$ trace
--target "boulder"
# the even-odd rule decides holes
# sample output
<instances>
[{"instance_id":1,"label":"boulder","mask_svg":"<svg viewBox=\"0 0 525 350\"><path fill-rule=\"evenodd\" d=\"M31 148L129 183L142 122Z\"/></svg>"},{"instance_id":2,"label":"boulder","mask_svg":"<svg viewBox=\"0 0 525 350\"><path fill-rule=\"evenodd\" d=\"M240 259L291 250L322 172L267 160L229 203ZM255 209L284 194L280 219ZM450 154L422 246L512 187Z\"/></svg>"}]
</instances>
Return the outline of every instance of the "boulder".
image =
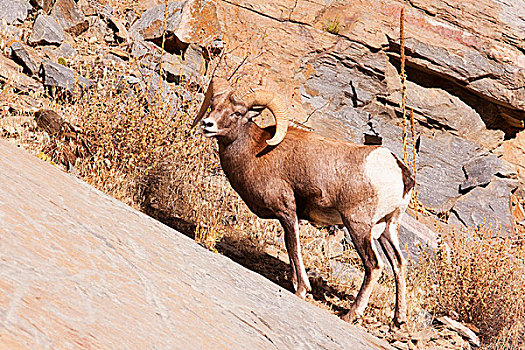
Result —
<instances>
[{"instance_id":1,"label":"boulder","mask_svg":"<svg viewBox=\"0 0 525 350\"><path fill-rule=\"evenodd\" d=\"M62 132L64 131L64 127L66 123L64 119L57 113L53 110L42 109L35 112L35 120L38 127L49 134L55 137L59 137Z\"/></svg>"},{"instance_id":2,"label":"boulder","mask_svg":"<svg viewBox=\"0 0 525 350\"><path fill-rule=\"evenodd\" d=\"M193 43L205 46L220 36L221 31L221 27L218 21L215 2L203 0L189 0L183 8L181 19L177 27L174 31L175 36L185 43Z\"/></svg>"},{"instance_id":3,"label":"boulder","mask_svg":"<svg viewBox=\"0 0 525 350\"><path fill-rule=\"evenodd\" d=\"M502 161L491 153L490 155L486 155L476 158L474 158L463 165L463 169L466 179L460 186L460 192L465 192L477 186L485 186L490 183L493 177L502 166Z\"/></svg>"},{"instance_id":4,"label":"boulder","mask_svg":"<svg viewBox=\"0 0 525 350\"><path fill-rule=\"evenodd\" d=\"M184 52L183 57L185 64L199 75L203 76L206 72L206 68L207 64L205 56L204 49L200 46L192 43L188 45L188 46Z\"/></svg>"},{"instance_id":5,"label":"boulder","mask_svg":"<svg viewBox=\"0 0 525 350\"><path fill-rule=\"evenodd\" d=\"M0 0L0 21L5 20L9 24L18 24L23 22L27 18L28 12L31 8L31 5L25 0Z\"/></svg>"},{"instance_id":6,"label":"boulder","mask_svg":"<svg viewBox=\"0 0 525 350\"><path fill-rule=\"evenodd\" d=\"M73 58L77 55L77 52L69 43L65 42L53 51L60 57Z\"/></svg>"},{"instance_id":7,"label":"boulder","mask_svg":"<svg viewBox=\"0 0 525 350\"><path fill-rule=\"evenodd\" d=\"M434 137L421 136L417 161L418 193L418 198L422 201L424 205L431 209L444 212L449 210L453 207L456 200L461 196L460 187L466 180L466 176L462 166L475 158L481 159L487 153L482 147L459 137L445 133L437 133Z\"/></svg>"},{"instance_id":8,"label":"boulder","mask_svg":"<svg viewBox=\"0 0 525 350\"><path fill-rule=\"evenodd\" d=\"M77 5L77 3L73 0L56 0L56 1L52 8L51 15L55 17L65 32L69 33L75 36L78 36L89 28L89 23L84 16L81 10Z\"/></svg>"},{"instance_id":9,"label":"boulder","mask_svg":"<svg viewBox=\"0 0 525 350\"><path fill-rule=\"evenodd\" d=\"M473 228L492 228L494 232L500 231L503 233L513 232L513 217L510 211L510 195L508 187L506 183L498 178L489 183L486 187L477 187L457 200L454 206L449 222L459 227L461 226Z\"/></svg>"},{"instance_id":10,"label":"boulder","mask_svg":"<svg viewBox=\"0 0 525 350\"><path fill-rule=\"evenodd\" d=\"M437 241L438 236L435 232L422 223L421 223L412 216L407 213L402 218L399 230L400 247L407 258L411 258L414 262L418 262L416 258L420 255L421 250L430 249L431 251L437 249L438 244Z\"/></svg>"},{"instance_id":11,"label":"boulder","mask_svg":"<svg viewBox=\"0 0 525 350\"><path fill-rule=\"evenodd\" d=\"M28 39L28 44L32 45L51 44L59 45L64 39L64 34L62 28L55 17L41 14L36 18L30 37Z\"/></svg>"},{"instance_id":12,"label":"boulder","mask_svg":"<svg viewBox=\"0 0 525 350\"><path fill-rule=\"evenodd\" d=\"M22 43L16 41L11 44L11 53L13 58L24 67L25 71L30 75L37 75L38 71L38 67L33 60Z\"/></svg>"},{"instance_id":13,"label":"boulder","mask_svg":"<svg viewBox=\"0 0 525 350\"><path fill-rule=\"evenodd\" d=\"M0 81L8 82L12 85L19 90L28 92L31 91L42 91L42 85L37 81L29 77L21 72L21 67L11 60L0 54Z\"/></svg>"},{"instance_id":14,"label":"boulder","mask_svg":"<svg viewBox=\"0 0 525 350\"><path fill-rule=\"evenodd\" d=\"M228 349L376 349L393 350L389 344L342 320L329 312L304 301L260 275L246 269L224 256L208 251L180 233L104 194L72 176L4 141L0 140L0 204L1 269L0 306L5 312L0 330L0 349L71 348L109 349L114 348L195 349L223 348Z\"/></svg>"},{"instance_id":15,"label":"boulder","mask_svg":"<svg viewBox=\"0 0 525 350\"><path fill-rule=\"evenodd\" d=\"M75 71L60 64L48 60L44 60L41 65L40 72L44 86L64 89L72 93L79 91L76 89L85 89L91 87L92 84L90 80L77 74Z\"/></svg>"},{"instance_id":16,"label":"boulder","mask_svg":"<svg viewBox=\"0 0 525 350\"><path fill-rule=\"evenodd\" d=\"M167 9L167 22L164 23L165 4L151 8L144 13L139 20L135 22L131 28L131 35L136 38L153 41L160 46L165 34L164 43L166 51L173 53L185 49L189 43L193 43L205 45L210 43L219 36L220 28L217 18L216 10L214 2L201 0L191 0L180 2L169 2Z\"/></svg>"},{"instance_id":17,"label":"boulder","mask_svg":"<svg viewBox=\"0 0 525 350\"><path fill-rule=\"evenodd\" d=\"M193 78L198 76L198 72L194 70L183 62L182 58L180 56L164 53L162 60L162 65L159 64L156 70L158 72L161 66L162 68L162 73L168 83L174 83L179 84L185 81L188 81Z\"/></svg>"},{"instance_id":18,"label":"boulder","mask_svg":"<svg viewBox=\"0 0 525 350\"><path fill-rule=\"evenodd\" d=\"M143 13L139 20L132 25L131 29L132 33L137 34L144 40L157 40L162 39L165 27L167 31L173 32L177 27L180 21L182 14L182 10L186 3L186 1L182 2L172 2L168 2L167 11L164 4L152 8ZM167 20L166 25L164 23L165 11Z\"/></svg>"},{"instance_id":19,"label":"boulder","mask_svg":"<svg viewBox=\"0 0 525 350\"><path fill-rule=\"evenodd\" d=\"M443 89L435 88L426 88L407 80L406 85L406 105L413 109L415 118L419 119L423 123L439 129L446 130L454 134L475 142L492 149L501 144L504 139L504 132L496 130L488 130L486 123L475 109L458 97ZM401 91L397 90L392 94L386 97L386 101L395 106L401 106ZM395 78L399 79L397 73Z\"/></svg>"}]
</instances>

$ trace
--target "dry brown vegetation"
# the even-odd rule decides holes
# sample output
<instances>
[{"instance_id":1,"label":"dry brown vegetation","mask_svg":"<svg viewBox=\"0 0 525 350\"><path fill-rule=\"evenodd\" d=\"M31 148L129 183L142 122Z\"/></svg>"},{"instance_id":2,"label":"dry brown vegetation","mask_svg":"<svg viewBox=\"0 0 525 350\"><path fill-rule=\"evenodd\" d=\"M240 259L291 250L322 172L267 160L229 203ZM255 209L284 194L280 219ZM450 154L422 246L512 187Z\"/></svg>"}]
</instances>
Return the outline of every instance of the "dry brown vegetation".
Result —
<instances>
[{"instance_id":1,"label":"dry brown vegetation","mask_svg":"<svg viewBox=\"0 0 525 350\"><path fill-rule=\"evenodd\" d=\"M492 349L517 349L525 345L525 247L524 242L515 236L503 235L487 227L475 230L463 229L448 235L443 235L443 241L434 255L427 252L421 255L419 265L412 273L412 284L426 291L422 303L436 314L449 314L462 321L475 326L475 330L480 334L486 347Z\"/></svg>"}]
</instances>

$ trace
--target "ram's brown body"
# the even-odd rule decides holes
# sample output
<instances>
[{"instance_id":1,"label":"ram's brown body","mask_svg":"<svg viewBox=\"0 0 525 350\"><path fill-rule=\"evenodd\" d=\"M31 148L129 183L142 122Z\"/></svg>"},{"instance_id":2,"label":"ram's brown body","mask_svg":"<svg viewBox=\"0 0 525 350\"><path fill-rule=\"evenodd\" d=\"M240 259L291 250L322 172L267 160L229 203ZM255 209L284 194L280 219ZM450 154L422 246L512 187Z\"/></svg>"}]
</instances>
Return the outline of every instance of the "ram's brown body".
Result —
<instances>
[{"instance_id":1,"label":"ram's brown body","mask_svg":"<svg viewBox=\"0 0 525 350\"><path fill-rule=\"evenodd\" d=\"M369 209L375 207L374 202L378 200L374 189L366 177L363 167L366 156L378 146L364 146L342 141L327 139L313 133L294 128L289 128L286 136L277 147L269 146L265 142L272 137L274 128L262 129L251 122L240 130L238 138L231 143L219 142L221 165L231 184L252 211L261 218L277 219L277 213L294 206L299 219L303 219L320 224L333 225L343 224L340 212L350 211L365 217L373 215Z\"/></svg>"}]
</instances>

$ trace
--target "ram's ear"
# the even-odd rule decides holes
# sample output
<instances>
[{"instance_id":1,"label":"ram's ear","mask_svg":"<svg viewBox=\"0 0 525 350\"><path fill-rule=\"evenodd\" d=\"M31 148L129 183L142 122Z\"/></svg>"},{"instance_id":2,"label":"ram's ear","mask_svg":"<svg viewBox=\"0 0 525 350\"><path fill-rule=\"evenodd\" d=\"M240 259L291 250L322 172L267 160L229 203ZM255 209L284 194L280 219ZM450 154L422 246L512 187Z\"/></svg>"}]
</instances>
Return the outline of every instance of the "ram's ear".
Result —
<instances>
[{"instance_id":1,"label":"ram's ear","mask_svg":"<svg viewBox=\"0 0 525 350\"><path fill-rule=\"evenodd\" d=\"M262 110L250 110L247 112L247 116L248 120L252 120L260 116L262 112Z\"/></svg>"},{"instance_id":2,"label":"ram's ear","mask_svg":"<svg viewBox=\"0 0 525 350\"><path fill-rule=\"evenodd\" d=\"M262 113L264 111L265 107L259 106L253 106L253 107L249 109L247 113L247 117L249 120L253 120L255 118L259 117Z\"/></svg>"}]
</instances>

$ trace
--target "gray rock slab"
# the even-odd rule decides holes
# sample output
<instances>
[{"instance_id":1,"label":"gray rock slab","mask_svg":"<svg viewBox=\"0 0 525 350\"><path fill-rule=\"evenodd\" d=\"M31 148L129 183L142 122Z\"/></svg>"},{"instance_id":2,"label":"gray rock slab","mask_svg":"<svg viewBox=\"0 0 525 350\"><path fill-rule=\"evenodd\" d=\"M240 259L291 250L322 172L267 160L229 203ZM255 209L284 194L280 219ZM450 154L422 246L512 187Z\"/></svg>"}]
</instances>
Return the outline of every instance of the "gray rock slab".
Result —
<instances>
[{"instance_id":1,"label":"gray rock slab","mask_svg":"<svg viewBox=\"0 0 525 350\"><path fill-rule=\"evenodd\" d=\"M413 52L415 57L411 58L412 63L422 68L433 71L465 84L476 93L497 101L500 104L521 110L525 109L525 93L519 90L515 91L515 86L524 86L525 82L524 69L510 64L504 64L488 58L486 54L468 46L462 48L458 50L426 43L410 38L405 41L406 49Z\"/></svg>"},{"instance_id":2,"label":"gray rock slab","mask_svg":"<svg viewBox=\"0 0 525 350\"><path fill-rule=\"evenodd\" d=\"M32 59L23 44L17 41L11 45L11 49L12 55L25 69L30 75L36 75L38 72L38 67Z\"/></svg>"},{"instance_id":3,"label":"gray rock slab","mask_svg":"<svg viewBox=\"0 0 525 350\"><path fill-rule=\"evenodd\" d=\"M17 24L23 22L27 18L28 12L32 7L26 0L0 0L0 20L5 20L9 24Z\"/></svg>"},{"instance_id":4,"label":"gray rock slab","mask_svg":"<svg viewBox=\"0 0 525 350\"><path fill-rule=\"evenodd\" d=\"M326 311L305 302L259 275L244 268L225 257L206 250L176 231L104 194L71 176L6 142L0 140L0 272L0 306L3 312L0 334L0 348L34 349L38 348L171 349L392 349L388 344L343 321Z\"/></svg>"},{"instance_id":5,"label":"gray rock slab","mask_svg":"<svg viewBox=\"0 0 525 350\"><path fill-rule=\"evenodd\" d=\"M74 58L76 55L77 57L77 51L68 43L64 43L57 48L56 48L55 52L59 57Z\"/></svg>"},{"instance_id":6,"label":"gray rock slab","mask_svg":"<svg viewBox=\"0 0 525 350\"><path fill-rule=\"evenodd\" d=\"M496 233L500 227L503 233L512 232L513 224L513 217L510 212L510 195L507 183L500 179L494 179L487 187L477 187L460 198L456 203L453 209L449 223L455 223L458 227L462 225L474 228L485 226L485 228L492 227Z\"/></svg>"},{"instance_id":7,"label":"gray rock slab","mask_svg":"<svg viewBox=\"0 0 525 350\"><path fill-rule=\"evenodd\" d=\"M178 26L182 17L182 10L186 3L186 1L180 2L169 2L166 11L166 6L163 4L152 8L143 13L140 19L136 22L135 22L131 28L131 33L138 33L144 40L152 40L161 38L165 28L166 31L173 32ZM165 12L167 12L167 20L166 27L164 25Z\"/></svg>"},{"instance_id":8,"label":"gray rock slab","mask_svg":"<svg viewBox=\"0 0 525 350\"><path fill-rule=\"evenodd\" d=\"M184 53L184 62L190 67L201 75L204 75L206 68L206 62L204 53L204 49L200 46L195 44L190 44L187 48Z\"/></svg>"},{"instance_id":9,"label":"gray rock slab","mask_svg":"<svg viewBox=\"0 0 525 350\"><path fill-rule=\"evenodd\" d=\"M8 82L18 89L22 91L43 91L42 85L34 79L29 77L21 72L21 67L13 61L2 55L0 55L0 80L3 81Z\"/></svg>"},{"instance_id":10,"label":"gray rock slab","mask_svg":"<svg viewBox=\"0 0 525 350\"><path fill-rule=\"evenodd\" d=\"M200 76L198 71L194 67L194 66L182 60L179 56L165 53L163 57L162 66L162 73L165 78L167 82L179 84L197 79ZM157 72L159 72L161 66L160 63L157 67Z\"/></svg>"},{"instance_id":11,"label":"gray rock slab","mask_svg":"<svg viewBox=\"0 0 525 350\"><path fill-rule=\"evenodd\" d=\"M421 252L421 250L426 250L428 249L433 250L437 249L437 234L425 225L421 223L411 216L406 213L402 218L399 233L400 245L405 257L410 257L413 261L417 262Z\"/></svg>"},{"instance_id":12,"label":"gray rock slab","mask_svg":"<svg viewBox=\"0 0 525 350\"><path fill-rule=\"evenodd\" d=\"M78 86L81 89L89 88L92 84L90 80L77 74L74 70L49 60L43 60L40 70L44 85L50 87L56 87L65 89L73 93Z\"/></svg>"},{"instance_id":13,"label":"gray rock slab","mask_svg":"<svg viewBox=\"0 0 525 350\"><path fill-rule=\"evenodd\" d=\"M416 116L420 118L425 118L427 124L451 130L462 136L466 136L467 138L473 134L478 138L480 133L486 132L486 126L478 113L460 99L441 89L422 87L407 80L406 85L406 104L414 109ZM387 97L387 100L394 105L401 105L401 91L396 91L395 93Z\"/></svg>"},{"instance_id":14,"label":"gray rock slab","mask_svg":"<svg viewBox=\"0 0 525 350\"><path fill-rule=\"evenodd\" d=\"M64 35L63 30L54 16L49 16L41 14L36 18L30 37L28 39L28 44L32 45L49 44L54 44L59 45L64 39Z\"/></svg>"},{"instance_id":15,"label":"gray rock slab","mask_svg":"<svg viewBox=\"0 0 525 350\"><path fill-rule=\"evenodd\" d=\"M484 156L475 158L463 165L463 170L467 179L460 185L460 191L466 191L478 186L485 186L491 181L493 177L503 165L499 158L492 154L489 154Z\"/></svg>"}]
</instances>

